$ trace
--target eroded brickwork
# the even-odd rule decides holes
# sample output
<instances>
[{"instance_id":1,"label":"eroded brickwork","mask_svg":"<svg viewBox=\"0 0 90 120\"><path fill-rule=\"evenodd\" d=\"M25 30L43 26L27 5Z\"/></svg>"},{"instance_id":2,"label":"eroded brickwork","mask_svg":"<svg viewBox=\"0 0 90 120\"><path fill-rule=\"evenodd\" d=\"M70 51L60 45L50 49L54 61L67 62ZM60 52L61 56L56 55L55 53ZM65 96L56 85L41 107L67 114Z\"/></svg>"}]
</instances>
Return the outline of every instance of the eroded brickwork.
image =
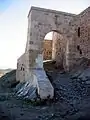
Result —
<instances>
[{"instance_id":1,"label":"eroded brickwork","mask_svg":"<svg viewBox=\"0 0 90 120\"><path fill-rule=\"evenodd\" d=\"M52 59L56 61L56 64L57 66L63 68L61 67L65 67L63 66L65 59L65 54L66 48L66 44L65 40L61 34L57 32L53 32L53 48L52 55Z\"/></svg>"},{"instance_id":2,"label":"eroded brickwork","mask_svg":"<svg viewBox=\"0 0 90 120\"><path fill-rule=\"evenodd\" d=\"M78 15L76 16L74 20L70 22L70 32L71 30L70 34L72 34L71 45L70 43L69 48L70 54L71 54L69 58L70 58L70 62L72 67L76 65L79 65L80 64L79 61L80 58L85 58L90 59L90 8L87 9Z\"/></svg>"},{"instance_id":3,"label":"eroded brickwork","mask_svg":"<svg viewBox=\"0 0 90 120\"><path fill-rule=\"evenodd\" d=\"M26 70L25 63L25 57L26 59L25 54L24 54L18 59L17 66L16 77L17 81L21 81L21 82L25 81L25 68Z\"/></svg>"},{"instance_id":4,"label":"eroded brickwork","mask_svg":"<svg viewBox=\"0 0 90 120\"><path fill-rule=\"evenodd\" d=\"M52 40L44 40L43 47L43 60L52 60Z\"/></svg>"}]
</instances>

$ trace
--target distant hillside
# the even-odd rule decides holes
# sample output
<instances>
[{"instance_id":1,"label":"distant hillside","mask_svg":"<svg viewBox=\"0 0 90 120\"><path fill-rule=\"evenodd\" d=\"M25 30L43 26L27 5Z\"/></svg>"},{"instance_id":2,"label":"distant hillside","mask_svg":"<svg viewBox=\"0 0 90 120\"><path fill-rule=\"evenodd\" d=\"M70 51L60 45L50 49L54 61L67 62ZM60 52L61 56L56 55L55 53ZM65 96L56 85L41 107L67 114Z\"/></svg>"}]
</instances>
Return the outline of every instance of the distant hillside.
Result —
<instances>
[{"instance_id":1,"label":"distant hillside","mask_svg":"<svg viewBox=\"0 0 90 120\"><path fill-rule=\"evenodd\" d=\"M4 75L0 78L0 85L4 87L5 88L6 86L6 88L10 87L14 87L12 86L15 85L19 82L16 81L16 70L14 70L16 69L12 70Z\"/></svg>"},{"instance_id":2,"label":"distant hillside","mask_svg":"<svg viewBox=\"0 0 90 120\"><path fill-rule=\"evenodd\" d=\"M11 69L0 69L0 77L9 72L13 70Z\"/></svg>"}]
</instances>

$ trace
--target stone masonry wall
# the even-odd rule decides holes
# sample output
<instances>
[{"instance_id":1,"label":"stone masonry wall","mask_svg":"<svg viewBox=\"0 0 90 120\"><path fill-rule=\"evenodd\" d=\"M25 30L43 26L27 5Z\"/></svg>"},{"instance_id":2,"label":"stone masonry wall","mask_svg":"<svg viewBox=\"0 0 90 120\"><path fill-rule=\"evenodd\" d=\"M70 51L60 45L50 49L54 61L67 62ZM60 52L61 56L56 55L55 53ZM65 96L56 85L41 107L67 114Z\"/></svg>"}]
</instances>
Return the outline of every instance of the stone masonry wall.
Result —
<instances>
[{"instance_id":1,"label":"stone masonry wall","mask_svg":"<svg viewBox=\"0 0 90 120\"><path fill-rule=\"evenodd\" d=\"M70 42L69 46L70 56L69 55L70 61L70 65L73 67L80 64L79 61L80 58L85 58L90 59L90 8L87 9L78 15L77 15L73 21L71 21L70 26L70 32L71 30L70 34L72 34L71 44Z\"/></svg>"},{"instance_id":2,"label":"stone masonry wall","mask_svg":"<svg viewBox=\"0 0 90 120\"><path fill-rule=\"evenodd\" d=\"M17 67L16 76L16 80L22 82L26 81L25 80L25 57L26 59L25 54L24 54L18 59L17 63Z\"/></svg>"},{"instance_id":3,"label":"stone masonry wall","mask_svg":"<svg viewBox=\"0 0 90 120\"><path fill-rule=\"evenodd\" d=\"M51 60L52 58L52 40L44 40L43 47L43 59L46 60Z\"/></svg>"},{"instance_id":4,"label":"stone masonry wall","mask_svg":"<svg viewBox=\"0 0 90 120\"><path fill-rule=\"evenodd\" d=\"M64 40L62 35L56 32L53 32L53 38L52 36L53 40L53 49L52 56L54 61L55 59L57 67L63 67L63 66L65 59L65 52L66 48L65 50L66 44L65 40Z\"/></svg>"}]
</instances>

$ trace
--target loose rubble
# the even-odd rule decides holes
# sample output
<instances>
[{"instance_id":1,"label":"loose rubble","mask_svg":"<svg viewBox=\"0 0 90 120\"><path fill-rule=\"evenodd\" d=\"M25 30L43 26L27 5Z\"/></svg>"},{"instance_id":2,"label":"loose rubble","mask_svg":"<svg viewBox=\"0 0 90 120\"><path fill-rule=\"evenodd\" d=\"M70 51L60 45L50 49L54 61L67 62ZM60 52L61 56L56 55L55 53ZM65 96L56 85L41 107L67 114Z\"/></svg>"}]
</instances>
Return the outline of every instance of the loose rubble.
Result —
<instances>
[{"instance_id":1,"label":"loose rubble","mask_svg":"<svg viewBox=\"0 0 90 120\"><path fill-rule=\"evenodd\" d=\"M78 71L72 74L70 73L60 72L56 72L50 71L46 72L46 73L52 84L55 90L55 95L53 101L48 102L48 101L43 102L43 104L39 104L41 103L37 101L34 102L38 102L38 104L30 102L29 100L25 99L24 100L21 98L16 96L16 94L19 89L21 90L22 86L26 86L26 88L26 90L29 84L25 85L25 83L18 83L15 88L15 86L11 87L11 82L8 83L10 84L9 86L7 83L4 87L5 82L6 83L6 79L7 77L9 81L11 80L12 81L14 73L12 72L1 78L0 85L0 108L2 108L0 114L1 112L1 116L6 116L8 120L9 117L12 120L53 120L90 120L90 114L89 116L90 108L90 82L89 84L90 79L88 78L90 78L89 71L90 73L90 68L88 68L83 70L81 71L82 72ZM31 90L34 91L36 90L32 88ZM15 81L14 82L15 84Z\"/></svg>"}]
</instances>

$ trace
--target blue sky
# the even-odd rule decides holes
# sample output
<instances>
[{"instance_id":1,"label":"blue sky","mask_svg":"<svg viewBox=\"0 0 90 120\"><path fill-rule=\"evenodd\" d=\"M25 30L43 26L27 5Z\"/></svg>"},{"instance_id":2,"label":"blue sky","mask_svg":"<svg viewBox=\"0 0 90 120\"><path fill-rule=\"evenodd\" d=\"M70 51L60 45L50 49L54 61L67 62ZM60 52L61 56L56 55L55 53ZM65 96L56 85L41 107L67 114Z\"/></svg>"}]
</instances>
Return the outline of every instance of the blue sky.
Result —
<instances>
[{"instance_id":1,"label":"blue sky","mask_svg":"<svg viewBox=\"0 0 90 120\"><path fill-rule=\"evenodd\" d=\"M17 58L24 52L27 39L27 16L31 6L35 6L45 8L58 10L66 12L69 12L77 14L79 13L89 6L90 6L90 0L0 0L0 68L16 68L16 66Z\"/></svg>"},{"instance_id":2,"label":"blue sky","mask_svg":"<svg viewBox=\"0 0 90 120\"><path fill-rule=\"evenodd\" d=\"M12 2L12 0L0 0L0 13L7 9L10 5Z\"/></svg>"}]
</instances>

